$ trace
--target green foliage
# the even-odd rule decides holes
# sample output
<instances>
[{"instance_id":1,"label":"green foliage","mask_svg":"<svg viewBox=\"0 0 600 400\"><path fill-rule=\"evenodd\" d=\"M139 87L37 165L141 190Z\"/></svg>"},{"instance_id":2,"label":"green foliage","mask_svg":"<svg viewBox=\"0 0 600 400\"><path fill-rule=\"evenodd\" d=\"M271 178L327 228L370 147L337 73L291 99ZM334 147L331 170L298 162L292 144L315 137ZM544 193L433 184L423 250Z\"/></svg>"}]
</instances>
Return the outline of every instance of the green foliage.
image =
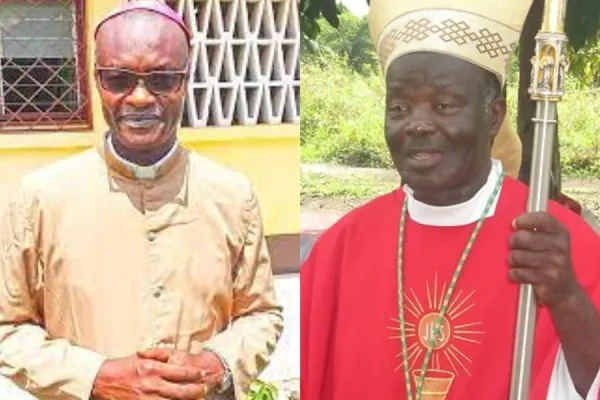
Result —
<instances>
[{"instance_id":1,"label":"green foliage","mask_svg":"<svg viewBox=\"0 0 600 400\"><path fill-rule=\"evenodd\" d=\"M583 86L596 87L600 86L600 43L596 43L595 45L583 48L577 51L570 50L570 65L569 74L577 78Z\"/></svg>"},{"instance_id":2,"label":"green foliage","mask_svg":"<svg viewBox=\"0 0 600 400\"><path fill-rule=\"evenodd\" d=\"M322 17L334 28L339 28L338 8L337 10L336 0L300 0L300 19L301 29L303 36L309 39L314 39L320 34L320 27L316 20Z\"/></svg>"},{"instance_id":3,"label":"green foliage","mask_svg":"<svg viewBox=\"0 0 600 400\"><path fill-rule=\"evenodd\" d=\"M301 114L302 161L306 163L327 163L348 165L360 167L392 167L383 135L384 92L383 81L380 74L365 76L349 69L345 58L330 56L321 58L320 65L303 62L303 92ZM597 111L600 107L600 89L591 89L572 76L568 76L565 99L559 104L560 142L563 171L566 176L600 176L600 116ZM518 73L513 73L507 93L509 111L512 118L516 118L516 98Z\"/></svg>"},{"instance_id":4,"label":"green foliage","mask_svg":"<svg viewBox=\"0 0 600 400\"><path fill-rule=\"evenodd\" d=\"M600 86L600 70L597 65L600 65L600 1L596 0L569 0L567 4L567 11L565 25L565 29L569 42L570 69L569 73L579 79L583 85L590 86Z\"/></svg>"},{"instance_id":5,"label":"green foliage","mask_svg":"<svg viewBox=\"0 0 600 400\"><path fill-rule=\"evenodd\" d=\"M569 0L567 3L567 9L565 25L565 30L568 37L570 46L575 50L579 50L585 47L592 47L598 43L598 32L600 29L600 1L596 0Z\"/></svg>"},{"instance_id":6,"label":"green foliage","mask_svg":"<svg viewBox=\"0 0 600 400\"><path fill-rule=\"evenodd\" d=\"M600 43L596 40L589 43L596 43L577 50L570 47L568 52L570 65L568 70L568 74L577 80L583 85L587 87L599 87L600 85L600 55ZM519 49L517 48L512 58L511 65L509 69L508 78L510 81L517 82L514 78L518 72L519 68ZM600 32L597 36L600 37Z\"/></svg>"},{"instance_id":7,"label":"green foliage","mask_svg":"<svg viewBox=\"0 0 600 400\"><path fill-rule=\"evenodd\" d=\"M345 176L336 176L333 180L331 177L310 173L301 173L301 195L312 197L332 197L352 199L369 199L384 193L389 192L398 187L398 180L391 182L378 177L354 175L356 174Z\"/></svg>"},{"instance_id":8,"label":"green foliage","mask_svg":"<svg viewBox=\"0 0 600 400\"><path fill-rule=\"evenodd\" d=\"M308 62L317 63L322 55L328 56L331 52L346 59L349 67L358 72L367 75L376 72L379 68L377 58L369 37L368 22L366 17L360 18L347 11L343 11L340 15L340 27L336 29L332 27L323 19L316 21L320 28L320 33L316 39L304 41L301 51L302 59Z\"/></svg>"},{"instance_id":9,"label":"green foliage","mask_svg":"<svg viewBox=\"0 0 600 400\"><path fill-rule=\"evenodd\" d=\"M565 30L569 38L570 44L575 51L588 47L594 46L598 40L598 32L600 29L600 1L596 0L569 0L567 3L567 9L565 25ZM336 5L336 0L300 0L301 22L301 28L304 34L312 39L316 38L320 32L320 28L317 21L321 16L334 28L340 27L340 21L338 17L339 10ZM365 0L368 5L369 0Z\"/></svg>"},{"instance_id":10,"label":"green foliage","mask_svg":"<svg viewBox=\"0 0 600 400\"><path fill-rule=\"evenodd\" d=\"M302 121L301 128L302 156L304 162L323 162L368 167L389 167L391 164L383 137L383 115L384 91L376 56L370 43L366 18L358 18L340 7L339 26L318 17L312 19L320 31L311 39L304 37L302 52L303 92L301 114ZM566 175L600 174L600 160L596 161L599 147L600 121L596 111L600 106L600 92L590 90L600 86L600 46L598 30L600 23L600 0L569 0L566 25L570 48L570 67L566 99L559 105L560 123L560 138L563 168ZM512 117L516 119L516 84L518 80L518 48L509 71L509 109ZM306 0L306 3L323 4L318 0Z\"/></svg>"},{"instance_id":11,"label":"green foliage","mask_svg":"<svg viewBox=\"0 0 600 400\"><path fill-rule=\"evenodd\" d=\"M596 177L600 176L600 119L597 111L600 106L600 91L587 89L577 82L572 82L567 89L567 94L564 102L559 105L559 136L561 152L561 161L563 173L568 176L591 176Z\"/></svg>"},{"instance_id":12,"label":"green foliage","mask_svg":"<svg viewBox=\"0 0 600 400\"><path fill-rule=\"evenodd\" d=\"M565 25L565 29L571 45L575 51L588 46L594 46L597 42L598 36L597 34L600 28L600 1L596 0L569 0L567 3L567 9ZM302 28L306 35L312 39L316 38L319 33L319 28L316 22L321 16L332 26L336 28L340 27L340 22L338 18L338 11L336 7L336 0L301 0L300 4ZM368 5L369 0L365 0Z\"/></svg>"},{"instance_id":13,"label":"green foliage","mask_svg":"<svg viewBox=\"0 0 600 400\"><path fill-rule=\"evenodd\" d=\"M260 380L256 380L251 384L249 396L249 400L276 400L278 396L278 389L274 385L264 382Z\"/></svg>"},{"instance_id":14,"label":"green foliage","mask_svg":"<svg viewBox=\"0 0 600 400\"><path fill-rule=\"evenodd\" d=\"M346 59L331 55L320 57L320 65L302 63L303 79L303 95L301 111L301 132L302 154L305 161L321 162L376 167L387 167L391 166L387 150L382 146L384 89L379 75L363 76L349 69Z\"/></svg>"},{"instance_id":15,"label":"green foliage","mask_svg":"<svg viewBox=\"0 0 600 400\"><path fill-rule=\"evenodd\" d=\"M592 88L586 85L576 76L568 75L565 86L565 96L562 102L558 104L559 128L559 142L561 154L561 165L563 175L573 177L595 177L600 176L600 117L596 111L600 105L600 89ZM514 126L516 126L517 106L517 84L519 78L518 73L511 78L507 93L508 112L513 119Z\"/></svg>"}]
</instances>

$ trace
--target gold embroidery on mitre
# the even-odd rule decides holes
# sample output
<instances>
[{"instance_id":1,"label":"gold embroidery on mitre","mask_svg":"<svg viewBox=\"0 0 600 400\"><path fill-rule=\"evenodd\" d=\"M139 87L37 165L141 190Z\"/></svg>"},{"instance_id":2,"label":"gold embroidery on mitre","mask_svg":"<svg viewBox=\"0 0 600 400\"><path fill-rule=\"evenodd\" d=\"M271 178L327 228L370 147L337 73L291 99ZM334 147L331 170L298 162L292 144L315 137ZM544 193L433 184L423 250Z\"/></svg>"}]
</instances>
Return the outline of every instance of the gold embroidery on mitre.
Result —
<instances>
[{"instance_id":1,"label":"gold embroidery on mitre","mask_svg":"<svg viewBox=\"0 0 600 400\"><path fill-rule=\"evenodd\" d=\"M413 11L397 17L386 26L382 31L376 46L380 63L385 73L391 62L399 56L413 52L427 51L445 54L460 58L491 71L504 80L511 56L518 42L520 34L519 30L476 14L456 10L428 9Z\"/></svg>"},{"instance_id":2,"label":"gold embroidery on mitre","mask_svg":"<svg viewBox=\"0 0 600 400\"><path fill-rule=\"evenodd\" d=\"M387 59L398 44L409 44L415 41L433 40L437 39L445 43L460 46L468 46L472 47L481 54L487 55L491 60L500 57L510 57L517 44L516 40L509 41L503 37L501 33L486 28L478 29L473 29L467 21L447 19L437 23L425 18L407 20L403 26L389 29L382 37L379 50L379 60L382 65L387 65Z\"/></svg>"}]
</instances>

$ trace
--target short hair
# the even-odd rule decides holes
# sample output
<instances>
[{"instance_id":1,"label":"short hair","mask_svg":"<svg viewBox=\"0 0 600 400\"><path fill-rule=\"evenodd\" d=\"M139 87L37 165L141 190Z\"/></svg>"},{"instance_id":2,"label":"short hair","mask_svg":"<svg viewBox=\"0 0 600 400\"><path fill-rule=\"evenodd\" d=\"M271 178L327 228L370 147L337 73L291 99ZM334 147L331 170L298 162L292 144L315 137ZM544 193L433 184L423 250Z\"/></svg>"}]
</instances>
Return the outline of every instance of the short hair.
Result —
<instances>
[{"instance_id":1,"label":"short hair","mask_svg":"<svg viewBox=\"0 0 600 400\"><path fill-rule=\"evenodd\" d=\"M481 88L482 102L484 109L484 115L486 125L489 120L489 114L492 104L496 99L504 97L502 88L499 80L497 76L493 73L487 70L482 70L483 75L481 82Z\"/></svg>"},{"instance_id":2,"label":"short hair","mask_svg":"<svg viewBox=\"0 0 600 400\"><path fill-rule=\"evenodd\" d=\"M482 91L484 103L488 107L492 101L500 97L503 97L503 92L498 77L490 71L484 70L483 72L482 87Z\"/></svg>"},{"instance_id":3,"label":"short hair","mask_svg":"<svg viewBox=\"0 0 600 400\"><path fill-rule=\"evenodd\" d=\"M106 21L105 25L109 25L112 21L113 23L121 21L123 22L132 21L141 21L145 23L150 27L155 26L159 21L163 22L167 21L174 24L176 23L157 13L144 9L140 9L115 16L112 20ZM180 46L181 53L180 54L181 58L187 63L187 61L191 55L189 44L185 35L185 33L182 29L182 35L185 39Z\"/></svg>"}]
</instances>

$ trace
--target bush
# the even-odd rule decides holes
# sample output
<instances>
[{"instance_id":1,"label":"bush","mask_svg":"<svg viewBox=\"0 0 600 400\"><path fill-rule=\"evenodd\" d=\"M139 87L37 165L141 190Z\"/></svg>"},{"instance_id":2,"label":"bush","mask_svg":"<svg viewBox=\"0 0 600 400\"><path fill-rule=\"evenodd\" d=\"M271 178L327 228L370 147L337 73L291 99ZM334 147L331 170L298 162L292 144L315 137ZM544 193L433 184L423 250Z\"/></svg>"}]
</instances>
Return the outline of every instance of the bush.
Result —
<instances>
[{"instance_id":1,"label":"bush","mask_svg":"<svg viewBox=\"0 0 600 400\"><path fill-rule=\"evenodd\" d=\"M567 92L564 102L559 105L559 137L563 170L566 175L600 177L600 159L598 155L598 141L600 137L600 116L597 111L600 107L600 91L582 88L574 88Z\"/></svg>"},{"instance_id":2,"label":"bush","mask_svg":"<svg viewBox=\"0 0 600 400\"><path fill-rule=\"evenodd\" d=\"M567 77L565 90L566 94L558 106L559 132L559 141L563 174L567 176L581 176L596 177L600 176L600 161L598 157L600 132L600 117L596 111L600 106L600 91L596 89L590 89L582 85L575 79L571 77ZM517 86L513 84L509 86L507 95L508 99L508 108L512 118L514 126L516 126L517 110ZM513 81L518 83L518 74Z\"/></svg>"},{"instance_id":3,"label":"bush","mask_svg":"<svg viewBox=\"0 0 600 400\"><path fill-rule=\"evenodd\" d=\"M319 65L309 64L302 64L301 132L302 156L304 162L320 162L369 167L390 167L391 163L383 138L383 120L384 88L380 77L375 75L365 77L350 70L343 59L334 55L319 58Z\"/></svg>"},{"instance_id":4,"label":"bush","mask_svg":"<svg viewBox=\"0 0 600 400\"><path fill-rule=\"evenodd\" d=\"M318 62L302 62L301 131L302 161L308 163L328 163L362 167L375 167L386 168L392 166L383 135L383 125L385 93L381 74L374 74L365 76L351 70L345 60L332 54L319 56ZM559 105L559 137L564 175L576 176L600 176L599 142L600 132L600 116L597 112L600 107L600 91L584 87L572 77L568 77L565 99ZM516 127L516 98L518 74L513 74L508 91L508 107Z\"/></svg>"}]
</instances>

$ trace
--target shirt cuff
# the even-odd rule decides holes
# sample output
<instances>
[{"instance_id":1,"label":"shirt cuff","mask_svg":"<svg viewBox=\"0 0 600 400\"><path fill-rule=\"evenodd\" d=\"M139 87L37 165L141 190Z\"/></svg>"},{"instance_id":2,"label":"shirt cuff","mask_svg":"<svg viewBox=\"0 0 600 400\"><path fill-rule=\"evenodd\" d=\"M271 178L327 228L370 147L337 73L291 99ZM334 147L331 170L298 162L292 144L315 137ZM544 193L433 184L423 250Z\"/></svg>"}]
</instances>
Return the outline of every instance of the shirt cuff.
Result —
<instances>
[{"instance_id":1,"label":"shirt cuff","mask_svg":"<svg viewBox=\"0 0 600 400\"><path fill-rule=\"evenodd\" d=\"M0 376L0 399L23 400L36 400L36 398L32 395L21 388L4 376Z\"/></svg>"},{"instance_id":2,"label":"shirt cuff","mask_svg":"<svg viewBox=\"0 0 600 400\"><path fill-rule=\"evenodd\" d=\"M569 372L563 352L561 347L559 347L549 386L547 400L597 400L600 387L600 370L597 374L586 397L584 398L577 392Z\"/></svg>"},{"instance_id":3,"label":"shirt cuff","mask_svg":"<svg viewBox=\"0 0 600 400\"><path fill-rule=\"evenodd\" d=\"M106 361L106 357L93 351L79 347L73 347L67 351L71 351L70 367L74 368L71 372L72 379L66 382L63 391L76 398L85 399L90 399L95 381L102 364Z\"/></svg>"}]
</instances>

